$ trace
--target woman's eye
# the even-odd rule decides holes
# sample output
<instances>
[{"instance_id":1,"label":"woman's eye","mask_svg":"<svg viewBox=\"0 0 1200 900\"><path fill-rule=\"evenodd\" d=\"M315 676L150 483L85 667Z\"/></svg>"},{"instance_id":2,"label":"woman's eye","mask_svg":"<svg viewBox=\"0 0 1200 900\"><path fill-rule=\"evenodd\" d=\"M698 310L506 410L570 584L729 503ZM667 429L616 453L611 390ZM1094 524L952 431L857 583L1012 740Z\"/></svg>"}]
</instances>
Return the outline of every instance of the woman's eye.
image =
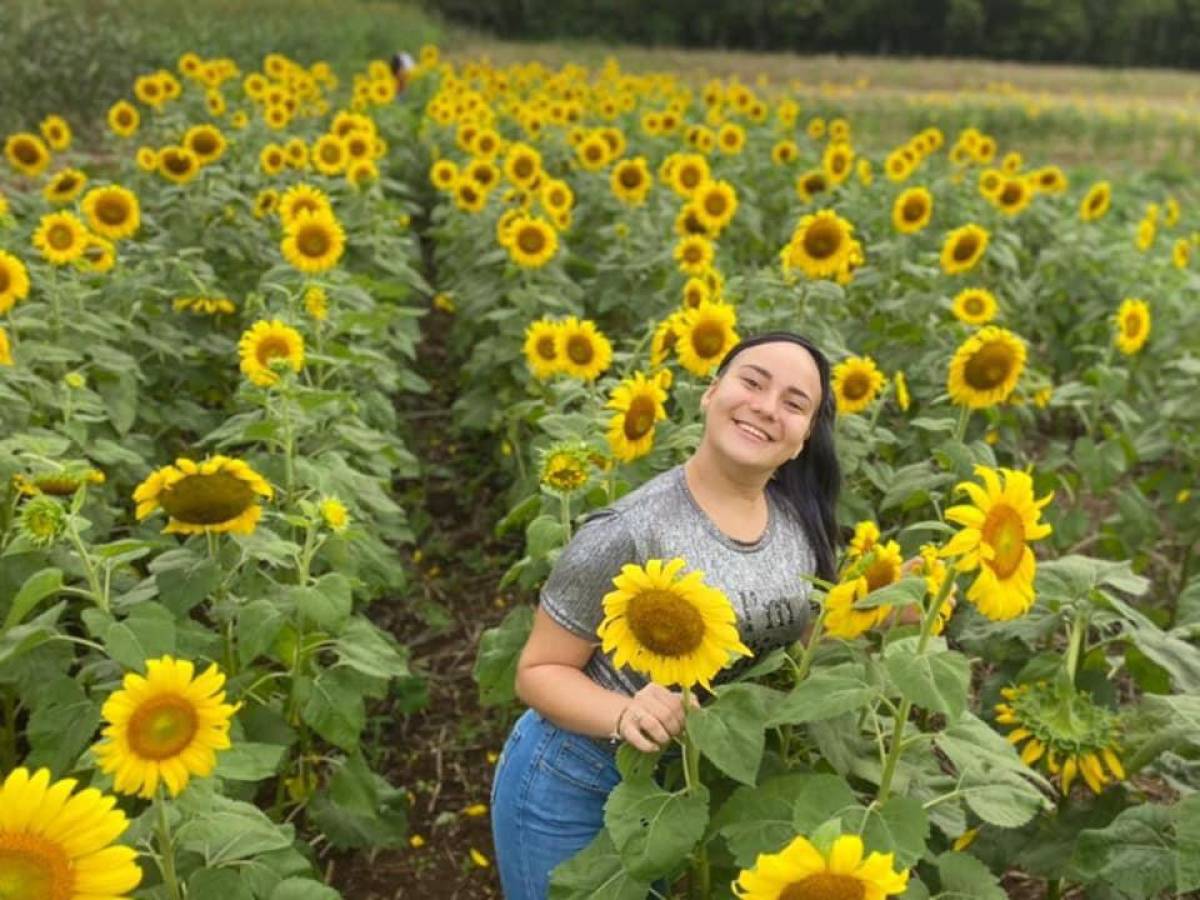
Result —
<instances>
[{"instance_id":1,"label":"woman's eye","mask_svg":"<svg viewBox=\"0 0 1200 900\"><path fill-rule=\"evenodd\" d=\"M753 379L747 378L743 378L744 382L751 388L758 388L758 382Z\"/></svg>"}]
</instances>

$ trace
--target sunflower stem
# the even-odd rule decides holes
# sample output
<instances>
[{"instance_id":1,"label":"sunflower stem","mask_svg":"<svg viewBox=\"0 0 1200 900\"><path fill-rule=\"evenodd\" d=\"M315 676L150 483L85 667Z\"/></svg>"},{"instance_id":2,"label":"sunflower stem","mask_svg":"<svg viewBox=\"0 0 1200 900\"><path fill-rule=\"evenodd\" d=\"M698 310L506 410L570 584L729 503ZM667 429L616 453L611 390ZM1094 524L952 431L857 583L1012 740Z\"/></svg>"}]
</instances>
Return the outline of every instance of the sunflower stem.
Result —
<instances>
[{"instance_id":1,"label":"sunflower stem","mask_svg":"<svg viewBox=\"0 0 1200 900\"><path fill-rule=\"evenodd\" d=\"M1077 608L1070 632L1068 654L1066 663L1068 679L1071 685L1074 685L1076 674L1084 637L1087 629L1087 612L1084 604L1080 604Z\"/></svg>"},{"instance_id":2,"label":"sunflower stem","mask_svg":"<svg viewBox=\"0 0 1200 900\"><path fill-rule=\"evenodd\" d=\"M821 609L803 653L795 671L797 685L805 680L811 668L816 648L823 634L825 620L828 607L823 603Z\"/></svg>"},{"instance_id":3,"label":"sunflower stem","mask_svg":"<svg viewBox=\"0 0 1200 900\"><path fill-rule=\"evenodd\" d=\"M3 720L3 729L0 733L0 770L6 773L11 771L17 765L17 699L13 693L6 691L2 694Z\"/></svg>"},{"instance_id":4,"label":"sunflower stem","mask_svg":"<svg viewBox=\"0 0 1200 900\"><path fill-rule=\"evenodd\" d=\"M955 432L955 439L956 443L963 443L965 438L969 422L971 410L969 406L963 405L961 409Z\"/></svg>"},{"instance_id":5,"label":"sunflower stem","mask_svg":"<svg viewBox=\"0 0 1200 900\"><path fill-rule=\"evenodd\" d=\"M182 895L176 874L173 844L165 798L161 786L155 796L155 803L157 810L157 836L159 855L158 860L164 883L171 900L182 900Z\"/></svg>"},{"instance_id":6,"label":"sunflower stem","mask_svg":"<svg viewBox=\"0 0 1200 900\"><path fill-rule=\"evenodd\" d=\"M570 540L572 531L572 520L570 508L570 493L559 493L561 522L563 530L563 536L564 544Z\"/></svg>"},{"instance_id":7,"label":"sunflower stem","mask_svg":"<svg viewBox=\"0 0 1200 900\"><path fill-rule=\"evenodd\" d=\"M75 524L73 515L68 515L66 532L83 566L85 574L93 601L103 612L108 612L109 606L108 597L101 584L90 556L83 544Z\"/></svg>"},{"instance_id":8,"label":"sunflower stem","mask_svg":"<svg viewBox=\"0 0 1200 900\"><path fill-rule=\"evenodd\" d=\"M698 900L707 900L711 895L711 880L707 847L702 838L693 860L690 886L692 895ZM702 783L700 777L700 749L691 736L687 733L685 724L683 745L684 771L688 793L697 789ZM691 691L685 688L681 696L686 721L691 712Z\"/></svg>"}]
</instances>

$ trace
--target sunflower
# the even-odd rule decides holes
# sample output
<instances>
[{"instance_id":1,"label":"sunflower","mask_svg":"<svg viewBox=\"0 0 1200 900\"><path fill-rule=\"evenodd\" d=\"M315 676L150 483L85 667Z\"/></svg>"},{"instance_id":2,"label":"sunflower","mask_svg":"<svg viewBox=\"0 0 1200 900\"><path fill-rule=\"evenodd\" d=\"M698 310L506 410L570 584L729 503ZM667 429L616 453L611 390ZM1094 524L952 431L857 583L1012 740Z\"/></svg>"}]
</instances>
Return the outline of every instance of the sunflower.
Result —
<instances>
[{"instance_id":1,"label":"sunflower","mask_svg":"<svg viewBox=\"0 0 1200 900\"><path fill-rule=\"evenodd\" d=\"M135 153L135 161L139 170L146 172L152 172L156 170L158 166L158 152L152 148L147 146L140 146Z\"/></svg>"},{"instance_id":2,"label":"sunflower","mask_svg":"<svg viewBox=\"0 0 1200 900\"><path fill-rule=\"evenodd\" d=\"M673 313L656 326L651 343L651 364L653 368L658 368L664 365L683 331L685 312L680 310Z\"/></svg>"},{"instance_id":3,"label":"sunflower","mask_svg":"<svg viewBox=\"0 0 1200 900\"><path fill-rule=\"evenodd\" d=\"M851 559L861 558L871 551L879 541L881 534L877 524L869 519L856 523L853 536L850 540L847 553Z\"/></svg>"},{"instance_id":4,"label":"sunflower","mask_svg":"<svg viewBox=\"0 0 1200 900\"><path fill-rule=\"evenodd\" d=\"M997 301L991 292L982 288L967 288L957 294L952 301L952 312L958 320L966 324L978 326L986 325L994 319L997 311Z\"/></svg>"},{"instance_id":5,"label":"sunflower","mask_svg":"<svg viewBox=\"0 0 1200 900\"><path fill-rule=\"evenodd\" d=\"M886 157L884 164L884 170L888 179L894 182L900 182L907 179L915 167L901 151L894 151Z\"/></svg>"},{"instance_id":6,"label":"sunflower","mask_svg":"<svg viewBox=\"0 0 1200 900\"><path fill-rule=\"evenodd\" d=\"M835 141L827 145L822 157L822 169L832 184L838 185L844 182L852 172L855 153L851 145L843 141Z\"/></svg>"},{"instance_id":7,"label":"sunflower","mask_svg":"<svg viewBox=\"0 0 1200 900\"><path fill-rule=\"evenodd\" d=\"M7 314L15 305L19 301L23 300L28 296L30 285L27 269L22 261L15 256L4 251L0 250L0 315Z\"/></svg>"},{"instance_id":8,"label":"sunflower","mask_svg":"<svg viewBox=\"0 0 1200 900\"><path fill-rule=\"evenodd\" d=\"M50 203L56 205L64 205L74 200L83 189L87 182L87 175L79 169L71 168L65 168L54 174L44 186L42 192L45 199Z\"/></svg>"},{"instance_id":9,"label":"sunflower","mask_svg":"<svg viewBox=\"0 0 1200 900\"><path fill-rule=\"evenodd\" d=\"M968 572L978 568L979 572L966 597L988 618L996 621L1012 619L1027 612L1034 600L1035 557L1027 542L1045 537L1051 533L1051 526L1039 521L1041 509L1052 500L1053 492L1035 501L1032 479L1026 472L975 465L975 472L984 482L984 488L973 482L962 482L955 488L968 494L973 504L955 506L946 511L945 518L964 527L938 552L942 556L961 556L956 565L957 571Z\"/></svg>"},{"instance_id":10,"label":"sunflower","mask_svg":"<svg viewBox=\"0 0 1200 900\"><path fill-rule=\"evenodd\" d=\"M523 349L529 370L538 380L545 380L562 370L558 350L558 338L559 324L546 319L541 319L530 324L526 329Z\"/></svg>"},{"instance_id":11,"label":"sunflower","mask_svg":"<svg viewBox=\"0 0 1200 900\"><path fill-rule=\"evenodd\" d=\"M576 155L580 166L587 171L598 171L604 168L611 160L611 151L608 143L600 134L592 134L584 139L576 148Z\"/></svg>"},{"instance_id":12,"label":"sunflower","mask_svg":"<svg viewBox=\"0 0 1200 900\"><path fill-rule=\"evenodd\" d=\"M12 354L11 346L7 331L4 327L0 326L0 366L10 366L14 365L14 360Z\"/></svg>"},{"instance_id":13,"label":"sunflower","mask_svg":"<svg viewBox=\"0 0 1200 900\"><path fill-rule=\"evenodd\" d=\"M134 490L133 499L137 503L136 516L140 522L161 507L170 517L164 533L186 534L221 533L249 534L253 532L263 512L256 499L259 495L270 499L273 493L269 484L244 461L218 455L199 463L183 458L154 472Z\"/></svg>"},{"instance_id":14,"label":"sunflower","mask_svg":"<svg viewBox=\"0 0 1200 900\"><path fill-rule=\"evenodd\" d=\"M299 332L277 320L260 320L242 335L239 342L240 369L255 385L270 388L278 382L280 376L273 366L283 364L297 374L304 365L304 341Z\"/></svg>"},{"instance_id":15,"label":"sunflower","mask_svg":"<svg viewBox=\"0 0 1200 900\"><path fill-rule=\"evenodd\" d=\"M988 325L969 337L956 351L948 368L948 391L953 402L974 409L986 408L1004 402L1013 391L1024 368L1027 351L1024 343L1018 336L1003 328Z\"/></svg>"},{"instance_id":16,"label":"sunflower","mask_svg":"<svg viewBox=\"0 0 1200 900\"><path fill-rule=\"evenodd\" d=\"M1051 165L1040 168L1032 173L1032 183L1037 191L1056 195L1065 192L1068 186L1068 181L1066 175L1059 166Z\"/></svg>"},{"instance_id":17,"label":"sunflower","mask_svg":"<svg viewBox=\"0 0 1200 900\"><path fill-rule=\"evenodd\" d=\"M107 724L102 731L103 738L93 749L102 771L113 775L115 791L152 798L161 782L173 797L181 793L192 776L209 776L216 766L216 751L229 748L230 720L239 707L225 703L224 676L214 664L197 677L192 662L167 656L146 661L146 676L131 672L125 675L121 688L106 700L100 712Z\"/></svg>"},{"instance_id":18,"label":"sunflower","mask_svg":"<svg viewBox=\"0 0 1200 900\"><path fill-rule=\"evenodd\" d=\"M1111 202L1111 184L1106 181L1100 181L1091 186L1080 203L1079 214L1082 221L1087 222L1094 221L1102 217L1108 212Z\"/></svg>"},{"instance_id":19,"label":"sunflower","mask_svg":"<svg viewBox=\"0 0 1200 900\"><path fill-rule=\"evenodd\" d=\"M9 136L5 142L5 154L11 165L21 173L31 177L39 175L49 164L51 157L50 151L40 137L28 132L21 132Z\"/></svg>"},{"instance_id":20,"label":"sunflower","mask_svg":"<svg viewBox=\"0 0 1200 900\"><path fill-rule=\"evenodd\" d=\"M901 578L903 561L899 545L895 541L871 542L868 550L860 557L851 556L851 563L836 586L830 589L826 597L826 628L830 636L852 640L884 621L892 609L888 604L866 609L855 608L855 603L873 591L896 582Z\"/></svg>"},{"instance_id":21,"label":"sunflower","mask_svg":"<svg viewBox=\"0 0 1200 900\"><path fill-rule=\"evenodd\" d=\"M291 222L286 223L285 236L281 243L281 251L287 262L300 271L310 274L324 272L336 265L344 252L345 238L343 229L332 213L299 212Z\"/></svg>"},{"instance_id":22,"label":"sunflower","mask_svg":"<svg viewBox=\"0 0 1200 900\"><path fill-rule=\"evenodd\" d=\"M303 183L297 183L288 188L279 198L278 211L285 228L289 226L301 215L306 213L332 215L332 206L328 196L324 191Z\"/></svg>"},{"instance_id":23,"label":"sunflower","mask_svg":"<svg viewBox=\"0 0 1200 900\"><path fill-rule=\"evenodd\" d=\"M533 216L523 216L511 225L509 234L510 238L507 248L513 261L523 268L540 268L550 261L558 250L558 237L553 227L544 218Z\"/></svg>"},{"instance_id":24,"label":"sunflower","mask_svg":"<svg viewBox=\"0 0 1200 900\"><path fill-rule=\"evenodd\" d=\"M570 187L566 182L556 179L551 179L540 187L539 196L542 204L550 214L557 214L571 210L574 203L574 195Z\"/></svg>"},{"instance_id":25,"label":"sunflower","mask_svg":"<svg viewBox=\"0 0 1200 900\"><path fill-rule=\"evenodd\" d=\"M188 129L182 143L195 154L200 165L207 165L219 159L224 153L228 145L227 141L219 129L211 125L197 125Z\"/></svg>"},{"instance_id":26,"label":"sunflower","mask_svg":"<svg viewBox=\"0 0 1200 900\"><path fill-rule=\"evenodd\" d=\"M157 161L158 171L169 180L177 184L183 184L193 180L200 168L199 162L192 150L176 145L171 145L162 148L158 153Z\"/></svg>"},{"instance_id":27,"label":"sunflower","mask_svg":"<svg viewBox=\"0 0 1200 900\"><path fill-rule=\"evenodd\" d=\"M1157 228L1154 219L1148 216L1140 221L1135 232L1134 243L1138 250L1142 252L1148 251L1154 244L1157 234Z\"/></svg>"},{"instance_id":28,"label":"sunflower","mask_svg":"<svg viewBox=\"0 0 1200 900\"><path fill-rule=\"evenodd\" d=\"M698 683L710 689L711 679L735 657L754 655L739 639L734 609L722 591L703 584L703 572L695 571L676 579L685 562L681 557L668 561L649 559L644 566L627 563L613 580L614 589L603 597L604 618L597 630L603 652L611 654L615 667L629 666L658 684L689 688Z\"/></svg>"},{"instance_id":29,"label":"sunflower","mask_svg":"<svg viewBox=\"0 0 1200 900\"><path fill-rule=\"evenodd\" d=\"M835 397L838 414L858 413L869 407L885 384L886 379L873 360L869 357L852 356L834 367L832 384Z\"/></svg>"},{"instance_id":30,"label":"sunflower","mask_svg":"<svg viewBox=\"0 0 1200 900\"><path fill-rule=\"evenodd\" d=\"M772 146L771 153L771 159L773 164L779 166L789 165L797 159L799 155L799 150L797 144L793 141L789 139L784 139L777 142Z\"/></svg>"},{"instance_id":31,"label":"sunflower","mask_svg":"<svg viewBox=\"0 0 1200 900\"><path fill-rule=\"evenodd\" d=\"M255 218L262 219L276 211L278 207L279 199L278 191L272 188L269 188L259 191L255 198L252 211Z\"/></svg>"},{"instance_id":32,"label":"sunflower","mask_svg":"<svg viewBox=\"0 0 1200 900\"><path fill-rule=\"evenodd\" d=\"M55 265L64 265L72 262L82 255L87 236L87 230L81 221L68 211L44 215L32 238L34 244L46 260Z\"/></svg>"},{"instance_id":33,"label":"sunflower","mask_svg":"<svg viewBox=\"0 0 1200 900\"><path fill-rule=\"evenodd\" d=\"M610 175L610 186L615 196L624 203L630 206L642 206L645 201L653 182L644 157L621 160L614 166Z\"/></svg>"},{"instance_id":34,"label":"sunflower","mask_svg":"<svg viewBox=\"0 0 1200 900\"><path fill-rule=\"evenodd\" d=\"M691 205L695 207L695 214L709 232L715 234L724 229L732 219L737 210L738 200L735 188L728 181L707 181L694 192Z\"/></svg>"},{"instance_id":35,"label":"sunflower","mask_svg":"<svg viewBox=\"0 0 1200 900\"><path fill-rule=\"evenodd\" d=\"M672 189L681 197L690 198L696 190L710 179L710 169L707 161L701 154L685 154L677 157L669 173L669 179Z\"/></svg>"},{"instance_id":36,"label":"sunflower","mask_svg":"<svg viewBox=\"0 0 1200 900\"><path fill-rule=\"evenodd\" d=\"M906 892L909 876L907 870L894 871L894 854L873 852L864 860L864 845L861 837L853 833L837 836L826 855L803 836L797 836L780 853L758 854L753 868L741 871L732 885L733 895L744 900L874 900Z\"/></svg>"},{"instance_id":37,"label":"sunflower","mask_svg":"<svg viewBox=\"0 0 1200 900\"><path fill-rule=\"evenodd\" d=\"M287 154L283 147L273 142L270 142L263 146L259 153L259 168L265 175L272 176L279 174L284 168L287 163Z\"/></svg>"},{"instance_id":38,"label":"sunflower","mask_svg":"<svg viewBox=\"0 0 1200 900\"><path fill-rule=\"evenodd\" d=\"M608 368L612 360L612 344L597 328L594 322L572 316L558 325L556 350L561 372L591 382Z\"/></svg>"},{"instance_id":39,"label":"sunflower","mask_svg":"<svg viewBox=\"0 0 1200 900\"><path fill-rule=\"evenodd\" d=\"M703 236L697 235L690 235L677 242L673 251L673 255L678 264L680 271L689 275L699 275L713 263L715 250L713 244Z\"/></svg>"},{"instance_id":40,"label":"sunflower","mask_svg":"<svg viewBox=\"0 0 1200 900\"><path fill-rule=\"evenodd\" d=\"M933 198L929 191L922 187L914 187L905 190L897 196L892 209L892 225L899 233L910 234L918 232L927 226L932 217L933 205Z\"/></svg>"},{"instance_id":41,"label":"sunflower","mask_svg":"<svg viewBox=\"0 0 1200 900\"><path fill-rule=\"evenodd\" d=\"M1151 328L1151 318L1149 306L1145 301L1135 298L1126 298L1121 304L1113 318L1114 332L1114 343L1121 352L1130 356L1140 351L1148 339Z\"/></svg>"},{"instance_id":42,"label":"sunflower","mask_svg":"<svg viewBox=\"0 0 1200 900\"><path fill-rule=\"evenodd\" d=\"M1000 190L1006 181L1004 172L993 168L988 168L981 171L978 182L979 193L989 200L994 202L995 196Z\"/></svg>"},{"instance_id":43,"label":"sunflower","mask_svg":"<svg viewBox=\"0 0 1200 900\"><path fill-rule=\"evenodd\" d=\"M111 185L90 190L85 196L82 202L82 208L92 230L103 237L113 240L118 240L132 236L140 226L140 209L138 199L134 193L118 185Z\"/></svg>"},{"instance_id":44,"label":"sunflower","mask_svg":"<svg viewBox=\"0 0 1200 900\"><path fill-rule=\"evenodd\" d=\"M856 173L861 183L865 186L871 186L874 178L872 166L870 160L863 158L859 158L856 164Z\"/></svg>"},{"instance_id":45,"label":"sunflower","mask_svg":"<svg viewBox=\"0 0 1200 900\"><path fill-rule=\"evenodd\" d=\"M734 155L741 153L745 145L746 137L744 129L736 123L726 122L719 129L717 135L717 147L723 154Z\"/></svg>"},{"instance_id":46,"label":"sunflower","mask_svg":"<svg viewBox=\"0 0 1200 900\"><path fill-rule=\"evenodd\" d=\"M1119 735L1121 724L1119 715L1095 703L1090 694L1065 686L1041 681L1034 684L1027 683L1001 689L1002 702L995 705L996 723L1014 726L1006 738L1017 748L1024 742L1020 757L1026 765L1033 766L1040 763L1051 777L1059 777L1062 795L1067 798L1076 777L1080 775L1094 794L1100 794L1109 783L1126 780L1127 775L1120 757Z\"/></svg>"},{"instance_id":47,"label":"sunflower","mask_svg":"<svg viewBox=\"0 0 1200 900\"><path fill-rule=\"evenodd\" d=\"M821 169L811 169L799 175L795 182L795 191L798 198L804 204L811 202L816 195L828 191L829 187L829 180L825 172Z\"/></svg>"},{"instance_id":48,"label":"sunflower","mask_svg":"<svg viewBox=\"0 0 1200 900\"><path fill-rule=\"evenodd\" d=\"M447 191L452 190L458 179L458 167L452 160L443 159L435 162L430 170L429 176L431 184L439 190Z\"/></svg>"},{"instance_id":49,"label":"sunflower","mask_svg":"<svg viewBox=\"0 0 1200 900\"><path fill-rule=\"evenodd\" d=\"M806 126L806 133L811 140L816 141L822 139L826 133L826 123L824 119L820 117L813 117L808 122Z\"/></svg>"},{"instance_id":50,"label":"sunflower","mask_svg":"<svg viewBox=\"0 0 1200 900\"><path fill-rule=\"evenodd\" d=\"M114 245L104 238L91 234L88 234L79 263L85 271L102 274L108 272L114 267L116 260L116 253Z\"/></svg>"},{"instance_id":51,"label":"sunflower","mask_svg":"<svg viewBox=\"0 0 1200 900\"><path fill-rule=\"evenodd\" d=\"M317 139L310 154L310 160L320 173L331 176L341 174L347 164L348 158L343 138L335 134L325 134Z\"/></svg>"},{"instance_id":52,"label":"sunflower","mask_svg":"<svg viewBox=\"0 0 1200 900\"><path fill-rule=\"evenodd\" d=\"M111 843L129 827L126 815L115 807L117 799L92 788L76 791L77 783L73 778L51 782L51 772L43 767L32 774L22 766L11 771L0 786L0 885L10 900L125 900L141 881L143 874L137 863L137 853L133 848Z\"/></svg>"},{"instance_id":53,"label":"sunflower","mask_svg":"<svg viewBox=\"0 0 1200 900\"><path fill-rule=\"evenodd\" d=\"M541 462L539 480L542 487L550 491L565 496L580 490L587 484L592 466L590 450L587 445L576 441L563 441L552 445L541 453Z\"/></svg>"},{"instance_id":54,"label":"sunflower","mask_svg":"<svg viewBox=\"0 0 1200 900\"><path fill-rule=\"evenodd\" d=\"M682 293L682 304L684 308L692 309L696 308L706 301L712 300L711 291L706 281L702 278L692 277L685 283Z\"/></svg>"},{"instance_id":55,"label":"sunflower","mask_svg":"<svg viewBox=\"0 0 1200 900\"><path fill-rule=\"evenodd\" d=\"M520 187L529 188L542 172L542 161L540 153L528 144L521 142L516 142L510 146L504 161L504 171L507 178L514 184ZM603 152L607 153L607 144Z\"/></svg>"},{"instance_id":56,"label":"sunflower","mask_svg":"<svg viewBox=\"0 0 1200 900\"><path fill-rule=\"evenodd\" d=\"M905 375L903 371L897 371L893 378L897 403L902 412L906 412L909 408L911 404L911 398Z\"/></svg>"},{"instance_id":57,"label":"sunflower","mask_svg":"<svg viewBox=\"0 0 1200 900\"><path fill-rule=\"evenodd\" d=\"M140 115L135 107L126 100L120 100L113 104L107 112L107 122L111 131L119 137L130 137L137 131L140 123Z\"/></svg>"},{"instance_id":58,"label":"sunflower","mask_svg":"<svg viewBox=\"0 0 1200 900\"><path fill-rule=\"evenodd\" d=\"M624 380L615 387L605 407L616 411L609 424L607 438L614 457L628 463L646 454L652 449L656 422L666 418L665 404L667 393L656 379L647 379L642 372L635 372L631 377Z\"/></svg>"},{"instance_id":59,"label":"sunflower","mask_svg":"<svg viewBox=\"0 0 1200 900\"><path fill-rule=\"evenodd\" d=\"M476 183L479 188L484 191L489 191L500 183L501 171L495 164L485 159L474 159L465 167L465 175Z\"/></svg>"},{"instance_id":60,"label":"sunflower","mask_svg":"<svg viewBox=\"0 0 1200 900\"><path fill-rule=\"evenodd\" d=\"M686 370L699 377L708 375L740 339L735 330L737 320L736 311L732 305L720 302L704 301L697 308L683 311L674 348L681 364Z\"/></svg>"},{"instance_id":61,"label":"sunflower","mask_svg":"<svg viewBox=\"0 0 1200 900\"><path fill-rule=\"evenodd\" d=\"M1029 204L1033 196L1033 188L1029 179L1022 177L1011 177L1004 180L1000 188L989 198L1000 211L1010 216L1015 216L1024 210Z\"/></svg>"},{"instance_id":62,"label":"sunflower","mask_svg":"<svg viewBox=\"0 0 1200 900\"><path fill-rule=\"evenodd\" d=\"M941 267L946 274L959 274L970 270L981 260L986 250L990 236L987 230L972 223L950 231L944 241L940 256Z\"/></svg>"},{"instance_id":63,"label":"sunflower","mask_svg":"<svg viewBox=\"0 0 1200 900\"><path fill-rule=\"evenodd\" d=\"M790 242L783 250L784 269L789 272L796 268L802 269L810 278L827 278L835 275L845 264L851 249L853 225L829 209L804 216L797 225Z\"/></svg>"}]
</instances>

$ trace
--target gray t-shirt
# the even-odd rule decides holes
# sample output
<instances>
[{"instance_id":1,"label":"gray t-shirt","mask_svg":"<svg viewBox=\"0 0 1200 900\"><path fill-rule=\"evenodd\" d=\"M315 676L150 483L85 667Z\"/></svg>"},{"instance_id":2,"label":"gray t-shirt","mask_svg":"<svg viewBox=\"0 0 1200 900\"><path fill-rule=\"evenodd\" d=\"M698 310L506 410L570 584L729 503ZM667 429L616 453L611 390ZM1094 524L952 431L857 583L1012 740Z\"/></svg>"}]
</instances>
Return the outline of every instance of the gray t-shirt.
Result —
<instances>
[{"instance_id":1,"label":"gray t-shirt","mask_svg":"<svg viewBox=\"0 0 1200 900\"><path fill-rule=\"evenodd\" d=\"M613 579L628 562L643 565L650 559L684 558L684 571L703 570L705 583L722 590L734 606L740 638L756 656L798 639L809 621L811 585L800 576L815 572L815 557L801 523L791 515L772 485L767 488L768 524L762 536L755 542L741 542L722 532L700 507L687 485L682 464L656 476L607 507L591 513L563 550L540 593L540 605L555 622L584 639L597 640L596 629L604 618L602 598L614 588ZM582 671L604 687L632 695L647 683L647 679L629 668L615 669L610 656L598 647ZM743 660L739 665L723 670L713 681L724 681L753 660Z\"/></svg>"}]
</instances>

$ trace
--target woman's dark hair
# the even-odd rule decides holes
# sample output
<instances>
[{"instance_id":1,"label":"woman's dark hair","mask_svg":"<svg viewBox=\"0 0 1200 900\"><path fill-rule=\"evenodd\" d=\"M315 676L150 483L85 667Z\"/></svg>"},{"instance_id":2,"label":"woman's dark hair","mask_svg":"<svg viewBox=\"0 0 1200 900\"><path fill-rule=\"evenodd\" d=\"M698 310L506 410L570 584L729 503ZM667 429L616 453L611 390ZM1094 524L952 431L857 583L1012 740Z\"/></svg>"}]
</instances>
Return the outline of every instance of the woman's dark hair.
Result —
<instances>
[{"instance_id":1,"label":"woman's dark hair","mask_svg":"<svg viewBox=\"0 0 1200 900\"><path fill-rule=\"evenodd\" d=\"M733 347L718 366L715 375L720 377L740 351L762 344L782 341L797 344L809 352L818 368L821 388L821 398L802 452L779 467L772 480L805 530L814 551L817 576L828 581L836 581L836 549L839 539L836 510L841 484L841 472L835 449L834 426L836 407L832 388L830 364L823 353L806 337L787 331L774 331L744 339Z\"/></svg>"}]
</instances>

